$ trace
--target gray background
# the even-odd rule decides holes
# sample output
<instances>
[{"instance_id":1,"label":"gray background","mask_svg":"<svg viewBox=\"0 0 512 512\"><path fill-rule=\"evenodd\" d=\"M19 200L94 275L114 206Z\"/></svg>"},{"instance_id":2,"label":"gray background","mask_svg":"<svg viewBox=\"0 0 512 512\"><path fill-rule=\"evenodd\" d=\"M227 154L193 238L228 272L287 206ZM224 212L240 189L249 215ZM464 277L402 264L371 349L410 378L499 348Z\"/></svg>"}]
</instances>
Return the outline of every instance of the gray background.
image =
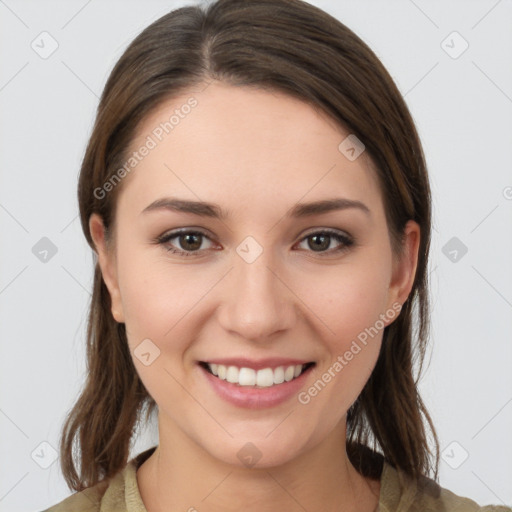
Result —
<instances>
[{"instance_id":1,"label":"gray background","mask_svg":"<svg viewBox=\"0 0 512 512\"><path fill-rule=\"evenodd\" d=\"M481 503L512 503L512 275L512 122L512 4L510 0L450 1L324 1L311 1L335 16L361 36L383 61L404 95L419 129L429 165L434 198L434 226L431 265L433 319L431 360L420 388L437 427L443 453L440 468L441 485ZM161 1L32 1L0 0L0 75L1 143L0 224L1 231L0 300L1 353L0 358L0 510L9 512L40 510L70 495L53 455L65 413L72 405L83 382L85 321L92 280L92 257L79 226L76 196L77 175L101 90L112 67L132 38L151 22L183 2ZM133 449L134 454L157 441L154 423L141 435ZM48 241L39 241L46 236L58 251L41 262ZM49 56L53 44L59 47Z\"/></svg>"}]
</instances>

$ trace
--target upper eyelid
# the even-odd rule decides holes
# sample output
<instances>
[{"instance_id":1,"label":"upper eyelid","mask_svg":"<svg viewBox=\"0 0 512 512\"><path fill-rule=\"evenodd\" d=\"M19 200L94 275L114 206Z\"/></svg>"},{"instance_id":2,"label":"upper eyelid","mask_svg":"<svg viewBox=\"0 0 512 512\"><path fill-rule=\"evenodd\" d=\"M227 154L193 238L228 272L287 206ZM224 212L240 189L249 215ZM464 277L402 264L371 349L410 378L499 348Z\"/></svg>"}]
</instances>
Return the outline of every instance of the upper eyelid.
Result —
<instances>
[{"instance_id":1,"label":"upper eyelid","mask_svg":"<svg viewBox=\"0 0 512 512\"><path fill-rule=\"evenodd\" d=\"M192 233L195 234L199 234L213 241L208 231L205 231L201 228L181 228L183 229L172 230L164 233L156 238L157 241L167 241L177 237L184 234L188 234Z\"/></svg>"}]
</instances>

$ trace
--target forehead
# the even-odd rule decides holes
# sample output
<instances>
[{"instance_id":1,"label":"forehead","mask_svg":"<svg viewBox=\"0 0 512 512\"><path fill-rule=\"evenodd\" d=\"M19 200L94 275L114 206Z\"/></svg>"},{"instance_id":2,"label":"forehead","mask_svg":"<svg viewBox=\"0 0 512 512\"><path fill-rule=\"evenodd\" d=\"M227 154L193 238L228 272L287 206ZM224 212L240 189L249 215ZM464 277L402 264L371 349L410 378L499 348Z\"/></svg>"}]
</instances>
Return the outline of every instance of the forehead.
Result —
<instances>
[{"instance_id":1,"label":"forehead","mask_svg":"<svg viewBox=\"0 0 512 512\"><path fill-rule=\"evenodd\" d=\"M276 208L289 207L300 200L314 200L336 195L365 201L381 207L379 186L371 162L365 153L352 162L338 147L349 134L323 112L298 99L283 93L249 87L232 86L215 82L205 87L197 87L164 102L141 122L130 150L139 153L136 165L123 184L120 202L142 208L159 197L171 195L222 203L230 210L257 211L272 205Z\"/></svg>"}]
</instances>

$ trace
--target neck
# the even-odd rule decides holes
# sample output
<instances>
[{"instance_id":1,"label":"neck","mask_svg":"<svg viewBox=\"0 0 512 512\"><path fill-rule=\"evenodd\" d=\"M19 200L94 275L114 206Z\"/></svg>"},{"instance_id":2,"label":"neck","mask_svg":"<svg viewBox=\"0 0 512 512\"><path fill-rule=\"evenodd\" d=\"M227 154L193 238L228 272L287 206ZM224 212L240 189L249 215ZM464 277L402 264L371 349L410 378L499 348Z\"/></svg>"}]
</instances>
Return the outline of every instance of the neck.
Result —
<instances>
[{"instance_id":1,"label":"neck","mask_svg":"<svg viewBox=\"0 0 512 512\"><path fill-rule=\"evenodd\" d=\"M346 423L342 422L318 445L283 464L266 468L234 466L214 458L181 431L159 417L160 444L152 455L141 466L137 472L137 478L142 498L148 512L216 512L220 511L227 512L243 510L247 512L264 510L270 512L286 510L292 512L341 511L373 512L378 502L381 483L364 478L357 472L348 459L345 448L346 436Z\"/></svg>"}]
</instances>

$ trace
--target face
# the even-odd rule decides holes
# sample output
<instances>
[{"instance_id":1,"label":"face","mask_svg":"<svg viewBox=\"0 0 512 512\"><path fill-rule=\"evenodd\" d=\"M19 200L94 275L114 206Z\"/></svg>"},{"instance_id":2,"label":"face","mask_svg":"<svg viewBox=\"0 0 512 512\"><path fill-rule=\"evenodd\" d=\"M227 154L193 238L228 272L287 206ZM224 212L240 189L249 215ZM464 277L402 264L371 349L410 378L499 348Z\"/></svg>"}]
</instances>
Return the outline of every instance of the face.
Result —
<instances>
[{"instance_id":1,"label":"face","mask_svg":"<svg viewBox=\"0 0 512 512\"><path fill-rule=\"evenodd\" d=\"M346 412L363 388L378 358L384 327L395 320L410 291L416 268L419 228L412 220L407 224L404 256L399 259L392 255L381 192L366 152L351 160L338 147L349 134L307 104L284 94L214 83L202 91L194 90L164 103L142 123L132 149L152 146L123 180L116 211L115 243L111 251L105 248L100 217L91 216L90 226L98 251L101 269L112 298L112 314L117 321L125 323L134 365L149 393L158 404L160 427L181 435L218 460L241 466L244 450L260 452L260 467L284 463L327 441L331 433L344 430ZM181 114L172 131L164 124L177 108ZM305 206L326 201L339 201L326 208Z\"/></svg>"}]
</instances>

